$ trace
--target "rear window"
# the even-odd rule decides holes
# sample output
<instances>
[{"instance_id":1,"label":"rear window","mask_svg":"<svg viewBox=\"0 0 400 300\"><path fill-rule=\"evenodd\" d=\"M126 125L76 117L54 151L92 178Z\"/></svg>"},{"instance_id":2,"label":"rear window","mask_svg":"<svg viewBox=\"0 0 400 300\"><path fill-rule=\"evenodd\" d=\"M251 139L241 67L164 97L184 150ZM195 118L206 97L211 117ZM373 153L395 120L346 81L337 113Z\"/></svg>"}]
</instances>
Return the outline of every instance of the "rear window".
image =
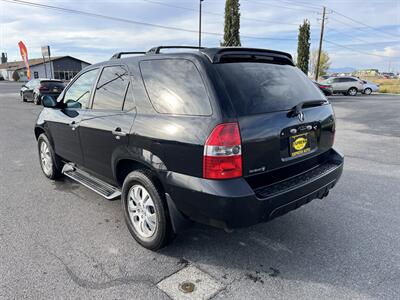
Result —
<instances>
[{"instance_id":1,"label":"rear window","mask_svg":"<svg viewBox=\"0 0 400 300\"><path fill-rule=\"evenodd\" d=\"M157 112L167 114L190 115L211 115L212 111L205 86L200 74L194 63L188 60L180 59L165 59L161 60L157 60L141 61L140 68L146 89L150 99L154 107Z\"/></svg>"},{"instance_id":2,"label":"rear window","mask_svg":"<svg viewBox=\"0 0 400 300\"><path fill-rule=\"evenodd\" d=\"M297 68L289 65L277 65L265 63L245 62L241 63L228 63L215 65L222 78L238 115L247 115L287 110L292 108L299 103L303 101L325 99L317 86L315 86L311 80L307 78L303 72Z\"/></svg>"},{"instance_id":3,"label":"rear window","mask_svg":"<svg viewBox=\"0 0 400 300\"><path fill-rule=\"evenodd\" d=\"M56 88L54 87L62 89L66 86L65 85L63 82L53 81L42 81L39 83L43 86L50 88Z\"/></svg>"}]
</instances>

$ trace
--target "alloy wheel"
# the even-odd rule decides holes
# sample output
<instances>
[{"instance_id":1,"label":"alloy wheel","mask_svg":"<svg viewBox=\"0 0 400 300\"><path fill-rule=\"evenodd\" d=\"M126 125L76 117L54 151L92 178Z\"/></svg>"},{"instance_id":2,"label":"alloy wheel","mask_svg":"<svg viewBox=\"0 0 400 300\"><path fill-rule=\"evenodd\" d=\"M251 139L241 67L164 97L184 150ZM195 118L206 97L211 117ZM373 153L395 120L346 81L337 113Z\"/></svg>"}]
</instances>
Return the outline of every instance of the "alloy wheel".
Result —
<instances>
[{"instance_id":1,"label":"alloy wheel","mask_svg":"<svg viewBox=\"0 0 400 300\"><path fill-rule=\"evenodd\" d=\"M351 96L355 96L357 94L357 90L354 88L350 88L348 92L349 95Z\"/></svg>"},{"instance_id":2,"label":"alloy wheel","mask_svg":"<svg viewBox=\"0 0 400 300\"><path fill-rule=\"evenodd\" d=\"M51 155L49 147L46 142L42 141L41 145L40 146L40 153L41 165L43 170L46 175L50 176L52 171L53 164Z\"/></svg>"},{"instance_id":3,"label":"alloy wheel","mask_svg":"<svg viewBox=\"0 0 400 300\"><path fill-rule=\"evenodd\" d=\"M133 226L134 226L135 230L141 237L145 238L149 238L155 234L157 227L157 217L154 203L149 193L142 185L136 184L131 187L129 191L128 198L128 213Z\"/></svg>"}]
</instances>

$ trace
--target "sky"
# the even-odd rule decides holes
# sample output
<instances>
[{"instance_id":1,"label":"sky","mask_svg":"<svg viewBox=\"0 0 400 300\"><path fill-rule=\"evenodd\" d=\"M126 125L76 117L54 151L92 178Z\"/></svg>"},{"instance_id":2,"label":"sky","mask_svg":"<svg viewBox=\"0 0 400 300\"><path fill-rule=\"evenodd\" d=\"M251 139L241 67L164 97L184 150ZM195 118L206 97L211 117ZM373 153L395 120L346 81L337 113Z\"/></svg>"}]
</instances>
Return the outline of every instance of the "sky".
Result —
<instances>
[{"instance_id":1,"label":"sky","mask_svg":"<svg viewBox=\"0 0 400 300\"><path fill-rule=\"evenodd\" d=\"M198 14L199 0L72 0L68 1L64 0L25 0L31 2L55 6L109 16L130 21L113 20L49 9L21 5L0 0L0 52L7 52L9 61L21 60L17 43L22 40L28 48L29 59L41 57L40 46L50 45L53 56L70 55L89 62L94 63L109 59L113 53L121 51L145 51L156 45L198 45ZM382 71L400 72L400 0L299 0L240 0L241 8L241 46L265 48L284 51L296 56L298 27L306 17L311 22L311 50L318 48L322 14L322 5L327 6L327 17L323 47L328 53L331 59L331 69L351 68L356 69L376 68ZM225 0L204 0L202 20L202 45L208 47L219 46L223 33ZM132 23L141 22L188 30L184 31L160 28Z\"/></svg>"}]
</instances>

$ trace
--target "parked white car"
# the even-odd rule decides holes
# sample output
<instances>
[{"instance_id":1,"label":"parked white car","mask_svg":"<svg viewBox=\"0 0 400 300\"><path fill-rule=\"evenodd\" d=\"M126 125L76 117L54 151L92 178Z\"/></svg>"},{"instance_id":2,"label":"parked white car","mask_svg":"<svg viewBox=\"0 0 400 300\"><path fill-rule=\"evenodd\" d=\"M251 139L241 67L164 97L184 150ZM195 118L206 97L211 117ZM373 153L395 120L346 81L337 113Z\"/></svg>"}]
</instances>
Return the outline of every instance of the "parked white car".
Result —
<instances>
[{"instance_id":1,"label":"parked white car","mask_svg":"<svg viewBox=\"0 0 400 300\"><path fill-rule=\"evenodd\" d=\"M368 81L363 80L363 90L360 92L367 95L369 95L373 92L378 92L379 90L379 84L378 84Z\"/></svg>"},{"instance_id":2,"label":"parked white car","mask_svg":"<svg viewBox=\"0 0 400 300\"><path fill-rule=\"evenodd\" d=\"M358 94L356 93L363 91L363 81L356 77L345 76L341 76L339 77L332 77L323 82L320 83L324 84L331 85L333 89L333 93L338 94L336 93L341 93L346 95L355 96Z\"/></svg>"}]
</instances>

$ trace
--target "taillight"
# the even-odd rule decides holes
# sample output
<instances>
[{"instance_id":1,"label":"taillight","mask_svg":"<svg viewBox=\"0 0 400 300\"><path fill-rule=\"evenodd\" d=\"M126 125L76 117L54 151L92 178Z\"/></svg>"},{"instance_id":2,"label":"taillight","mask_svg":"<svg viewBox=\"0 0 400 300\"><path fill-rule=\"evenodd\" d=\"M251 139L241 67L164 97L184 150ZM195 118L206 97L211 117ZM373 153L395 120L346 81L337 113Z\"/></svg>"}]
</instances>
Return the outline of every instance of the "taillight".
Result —
<instances>
[{"instance_id":1,"label":"taillight","mask_svg":"<svg viewBox=\"0 0 400 300\"><path fill-rule=\"evenodd\" d=\"M39 87L39 91L45 91L49 90L48 87L40 85L42 86Z\"/></svg>"},{"instance_id":2,"label":"taillight","mask_svg":"<svg viewBox=\"0 0 400 300\"><path fill-rule=\"evenodd\" d=\"M204 147L203 166L203 177L209 179L227 179L241 177L242 175L242 163L241 140L238 123L226 123L217 125L211 133L206 142Z\"/></svg>"}]
</instances>

